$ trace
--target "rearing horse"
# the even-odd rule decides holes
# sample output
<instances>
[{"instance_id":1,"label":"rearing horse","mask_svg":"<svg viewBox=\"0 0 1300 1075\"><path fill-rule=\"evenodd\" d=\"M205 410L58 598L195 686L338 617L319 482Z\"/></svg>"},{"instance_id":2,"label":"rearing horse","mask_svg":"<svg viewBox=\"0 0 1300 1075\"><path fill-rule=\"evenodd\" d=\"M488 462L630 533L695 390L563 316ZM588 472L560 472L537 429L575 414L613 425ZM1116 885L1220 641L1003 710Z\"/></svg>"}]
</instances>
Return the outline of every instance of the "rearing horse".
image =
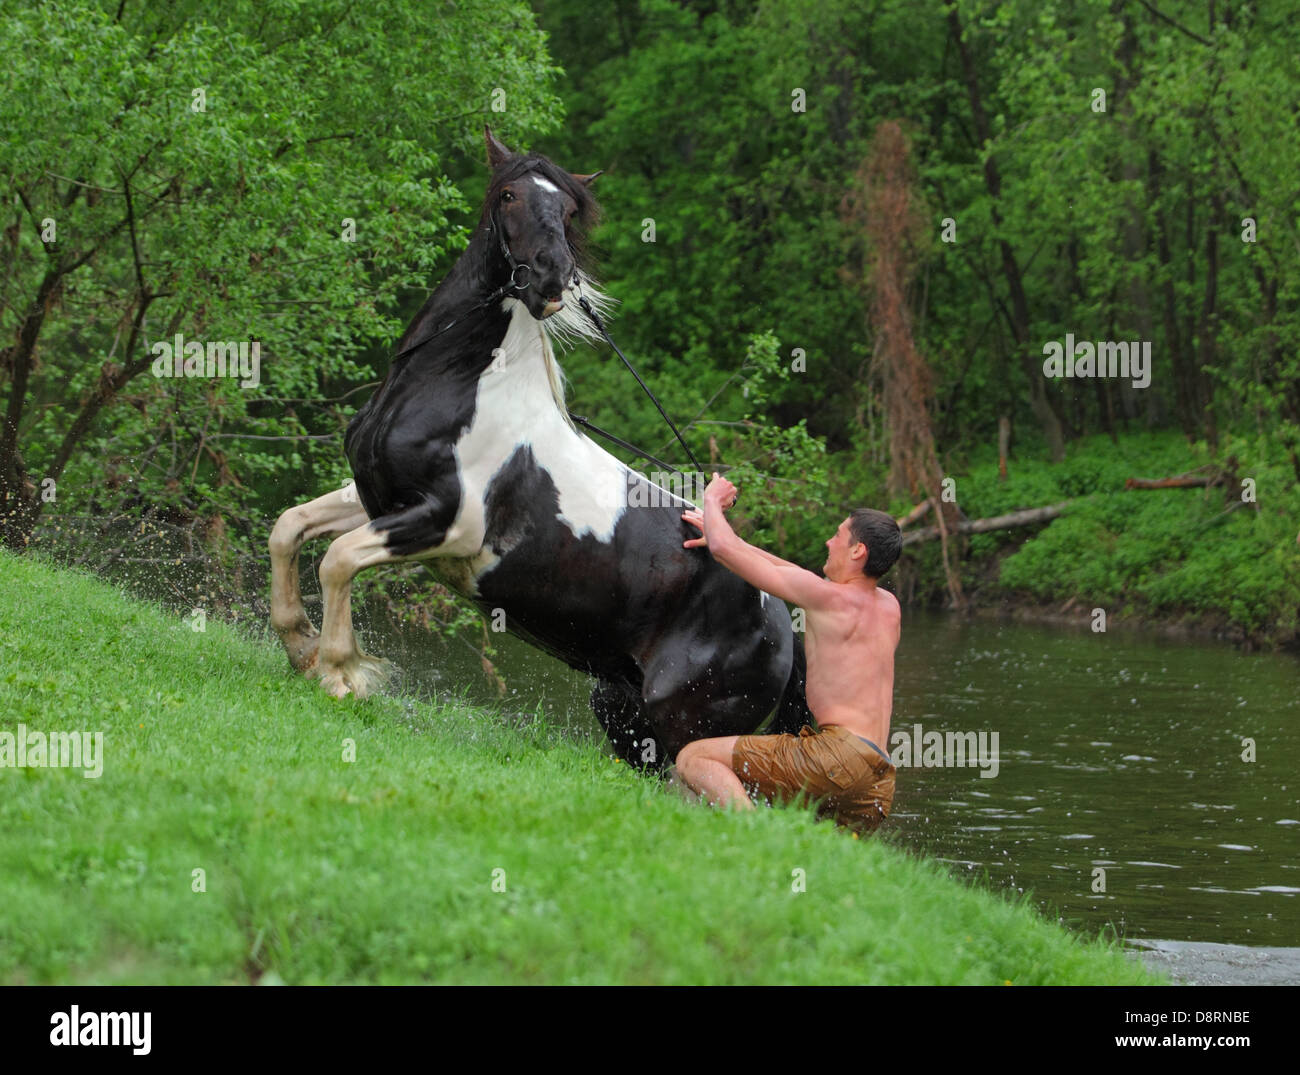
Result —
<instances>
[{"instance_id":1,"label":"rearing horse","mask_svg":"<svg viewBox=\"0 0 1300 1075\"><path fill-rule=\"evenodd\" d=\"M318 677L329 694L363 697L382 683L389 663L361 652L352 628L349 587L361 569L416 559L487 614L503 610L507 629L598 680L590 701L618 756L638 768L662 768L690 739L753 732L775 708L774 730L792 731L807 722L803 653L784 602L759 591L683 540L698 536L680 516L692 503L652 484L578 431L569 418L551 337L593 336L576 303L581 294L598 310L609 305L581 267L581 238L597 212L587 176L571 175L541 155L515 155L486 131L491 177L480 222L466 250L408 327L383 383L349 423L344 445L356 483L284 512L271 533L272 621L296 670ZM304 540L335 537L320 566L324 618L319 634L306 615L299 588L298 555Z\"/></svg>"}]
</instances>

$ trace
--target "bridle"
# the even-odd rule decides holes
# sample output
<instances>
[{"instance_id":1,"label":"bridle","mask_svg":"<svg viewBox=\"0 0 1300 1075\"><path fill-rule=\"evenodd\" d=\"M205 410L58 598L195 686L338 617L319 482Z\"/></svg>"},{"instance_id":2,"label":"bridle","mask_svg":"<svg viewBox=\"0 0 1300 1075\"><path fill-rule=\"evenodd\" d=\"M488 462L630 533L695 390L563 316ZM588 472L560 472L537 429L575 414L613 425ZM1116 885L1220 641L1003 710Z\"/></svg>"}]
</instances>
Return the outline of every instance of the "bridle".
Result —
<instances>
[{"instance_id":1,"label":"bridle","mask_svg":"<svg viewBox=\"0 0 1300 1075\"><path fill-rule=\"evenodd\" d=\"M702 470L698 461L680 433L658 400L617 345L609 335L603 323L584 295L578 297L578 305L607 342L614 350L654 404L684 450L697 472ZM671 471L676 469L602 430L569 411L569 416L591 430L653 462Z\"/></svg>"},{"instance_id":2,"label":"bridle","mask_svg":"<svg viewBox=\"0 0 1300 1075\"><path fill-rule=\"evenodd\" d=\"M446 332L472 314L491 305L513 292L522 292L527 290L535 273L530 263L517 261L510 249L506 234L497 217L498 202L489 215L488 233L496 232L499 249L511 271L508 281L475 306L393 357L391 361L396 362ZM578 306L620 358L649 397L685 451L696 472L702 472L699 462L659 401L608 333L602 321L589 302L581 293L579 277L575 269L572 284L578 294ZM670 471L677 471L672 466L592 424L589 420L568 411L569 417L589 430ZM522 283L519 278L522 269L526 273Z\"/></svg>"},{"instance_id":3,"label":"bridle","mask_svg":"<svg viewBox=\"0 0 1300 1075\"><path fill-rule=\"evenodd\" d=\"M511 270L511 276L507 290L523 291L529 287L534 273L530 263L516 261L510 249L504 228L500 224L496 217L499 203L494 206L489 218L489 232L495 231L498 235L499 247L502 254ZM516 279L521 268L528 274L522 284Z\"/></svg>"}]
</instances>

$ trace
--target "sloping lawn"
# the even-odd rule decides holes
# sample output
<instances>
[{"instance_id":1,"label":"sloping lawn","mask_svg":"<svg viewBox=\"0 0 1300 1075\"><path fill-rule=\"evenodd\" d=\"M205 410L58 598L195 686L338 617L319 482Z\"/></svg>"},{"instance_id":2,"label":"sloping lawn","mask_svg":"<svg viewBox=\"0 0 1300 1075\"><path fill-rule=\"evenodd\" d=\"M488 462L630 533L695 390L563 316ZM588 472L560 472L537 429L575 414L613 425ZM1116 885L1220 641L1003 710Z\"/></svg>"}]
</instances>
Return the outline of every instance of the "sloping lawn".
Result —
<instances>
[{"instance_id":1,"label":"sloping lawn","mask_svg":"<svg viewBox=\"0 0 1300 1075\"><path fill-rule=\"evenodd\" d=\"M0 983L360 983L1146 983L1161 981L1113 948L1076 938L1032 909L951 878L938 867L873 841L859 841L793 807L731 815L689 804L588 746L569 742L539 722L512 728L498 715L393 698L336 702L291 672L277 645L210 620L202 632L93 578L0 551L0 733L103 732L102 776L88 779L80 768L0 767Z\"/></svg>"}]
</instances>

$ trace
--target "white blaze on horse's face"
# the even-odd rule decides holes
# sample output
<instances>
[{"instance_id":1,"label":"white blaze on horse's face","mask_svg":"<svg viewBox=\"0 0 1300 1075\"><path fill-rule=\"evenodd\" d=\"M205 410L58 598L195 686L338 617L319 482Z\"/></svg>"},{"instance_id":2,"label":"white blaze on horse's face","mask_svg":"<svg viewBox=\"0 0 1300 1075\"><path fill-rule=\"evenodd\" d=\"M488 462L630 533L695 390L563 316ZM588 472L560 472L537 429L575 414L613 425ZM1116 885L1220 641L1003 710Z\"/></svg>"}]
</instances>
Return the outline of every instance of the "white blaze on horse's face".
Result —
<instances>
[{"instance_id":1,"label":"white blaze on horse's face","mask_svg":"<svg viewBox=\"0 0 1300 1075\"><path fill-rule=\"evenodd\" d=\"M561 193L558 188L543 177L533 176L533 180L536 185L548 193L557 194Z\"/></svg>"}]
</instances>

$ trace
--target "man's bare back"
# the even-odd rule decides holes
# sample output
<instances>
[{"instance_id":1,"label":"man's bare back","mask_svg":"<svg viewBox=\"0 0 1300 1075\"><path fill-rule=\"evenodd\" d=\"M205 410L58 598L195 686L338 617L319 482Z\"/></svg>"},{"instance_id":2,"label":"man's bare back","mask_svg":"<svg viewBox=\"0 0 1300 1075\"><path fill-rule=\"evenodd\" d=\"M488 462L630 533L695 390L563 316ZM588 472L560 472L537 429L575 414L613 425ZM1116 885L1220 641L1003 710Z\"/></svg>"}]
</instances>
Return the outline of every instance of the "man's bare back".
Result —
<instances>
[{"instance_id":1,"label":"man's bare back","mask_svg":"<svg viewBox=\"0 0 1300 1075\"><path fill-rule=\"evenodd\" d=\"M839 725L880 745L886 751L892 711L895 651L900 637L900 610L896 598L890 592L874 587L867 593L843 583L850 592L842 610L805 610L807 668L806 691L808 706L820 726Z\"/></svg>"}]
</instances>

